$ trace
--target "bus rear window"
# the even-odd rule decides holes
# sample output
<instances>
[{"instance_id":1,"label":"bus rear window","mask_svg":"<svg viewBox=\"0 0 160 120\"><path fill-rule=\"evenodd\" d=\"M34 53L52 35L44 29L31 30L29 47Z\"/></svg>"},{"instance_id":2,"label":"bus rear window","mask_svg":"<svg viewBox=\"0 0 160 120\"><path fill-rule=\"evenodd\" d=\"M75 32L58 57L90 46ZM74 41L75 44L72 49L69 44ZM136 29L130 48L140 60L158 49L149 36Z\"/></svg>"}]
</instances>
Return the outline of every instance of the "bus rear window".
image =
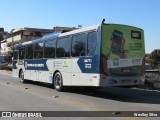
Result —
<instances>
[{"instance_id":1,"label":"bus rear window","mask_svg":"<svg viewBox=\"0 0 160 120\"><path fill-rule=\"evenodd\" d=\"M131 38L140 39L141 39L141 32L140 31L136 31L132 30L131 33Z\"/></svg>"}]
</instances>

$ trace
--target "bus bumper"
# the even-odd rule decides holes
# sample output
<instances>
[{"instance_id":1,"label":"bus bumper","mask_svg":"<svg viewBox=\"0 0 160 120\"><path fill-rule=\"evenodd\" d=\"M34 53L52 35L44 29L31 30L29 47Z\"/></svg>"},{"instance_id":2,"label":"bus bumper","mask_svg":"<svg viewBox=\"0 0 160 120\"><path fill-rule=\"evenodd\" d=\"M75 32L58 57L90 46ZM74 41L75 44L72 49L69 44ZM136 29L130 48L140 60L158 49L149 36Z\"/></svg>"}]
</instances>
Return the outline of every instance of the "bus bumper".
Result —
<instances>
[{"instance_id":1,"label":"bus bumper","mask_svg":"<svg viewBox=\"0 0 160 120\"><path fill-rule=\"evenodd\" d=\"M116 77L108 76L108 78L107 76L105 80L103 76L103 78L101 78L100 86L132 86L143 85L145 80L145 76L140 76L134 77L136 76L132 77Z\"/></svg>"}]
</instances>

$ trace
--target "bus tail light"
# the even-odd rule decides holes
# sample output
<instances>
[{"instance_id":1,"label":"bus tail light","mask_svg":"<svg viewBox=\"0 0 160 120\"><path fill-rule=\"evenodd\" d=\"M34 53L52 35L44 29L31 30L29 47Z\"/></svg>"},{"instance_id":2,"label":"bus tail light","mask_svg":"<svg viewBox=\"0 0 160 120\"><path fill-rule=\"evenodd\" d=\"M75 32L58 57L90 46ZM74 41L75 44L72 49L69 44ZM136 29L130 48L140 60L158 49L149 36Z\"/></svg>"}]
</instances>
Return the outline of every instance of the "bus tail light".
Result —
<instances>
[{"instance_id":1,"label":"bus tail light","mask_svg":"<svg viewBox=\"0 0 160 120\"><path fill-rule=\"evenodd\" d=\"M101 58L101 70L102 74L106 75L107 77L107 59L102 53Z\"/></svg>"},{"instance_id":2,"label":"bus tail light","mask_svg":"<svg viewBox=\"0 0 160 120\"><path fill-rule=\"evenodd\" d=\"M145 72L144 67L145 69L145 56L142 61L141 72L142 77L143 76Z\"/></svg>"}]
</instances>

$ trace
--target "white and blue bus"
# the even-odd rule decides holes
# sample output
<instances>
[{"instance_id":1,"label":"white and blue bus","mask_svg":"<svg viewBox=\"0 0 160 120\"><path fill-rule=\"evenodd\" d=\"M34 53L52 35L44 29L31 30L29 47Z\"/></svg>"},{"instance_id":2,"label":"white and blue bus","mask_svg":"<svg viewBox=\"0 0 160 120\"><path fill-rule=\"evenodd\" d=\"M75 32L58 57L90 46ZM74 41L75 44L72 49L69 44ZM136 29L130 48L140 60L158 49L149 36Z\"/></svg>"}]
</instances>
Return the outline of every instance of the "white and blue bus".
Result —
<instances>
[{"instance_id":1,"label":"white and blue bus","mask_svg":"<svg viewBox=\"0 0 160 120\"><path fill-rule=\"evenodd\" d=\"M21 82L28 80L43 82L53 84L54 88L58 91L62 91L65 86L101 87L106 86L127 86L142 85L144 82L144 58L145 54L144 43L144 34L142 29L135 27L126 25L114 24L107 24L103 23L98 25L93 26L79 29L67 32L60 31L56 32L46 35L39 39L18 44L14 45L13 71L13 77L21 78Z\"/></svg>"}]
</instances>

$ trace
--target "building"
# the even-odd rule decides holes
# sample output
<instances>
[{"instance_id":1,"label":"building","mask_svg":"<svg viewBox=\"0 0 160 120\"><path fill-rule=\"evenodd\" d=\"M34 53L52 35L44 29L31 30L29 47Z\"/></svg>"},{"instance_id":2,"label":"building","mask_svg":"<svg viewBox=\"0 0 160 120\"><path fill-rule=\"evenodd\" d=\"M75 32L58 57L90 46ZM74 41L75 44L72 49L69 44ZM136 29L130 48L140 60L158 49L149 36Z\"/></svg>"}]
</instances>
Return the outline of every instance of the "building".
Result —
<instances>
[{"instance_id":1,"label":"building","mask_svg":"<svg viewBox=\"0 0 160 120\"><path fill-rule=\"evenodd\" d=\"M11 30L11 34L10 34L6 36L3 36L5 35L4 33L1 41L0 40L1 45L0 46L1 46L0 51L0 55L5 57L6 58L6 62L9 64L12 64L13 49L12 49L14 44L21 43L28 41L30 41L41 37L46 34L54 32L54 30L52 29L45 29L33 28L29 28L25 27L23 28L13 29ZM4 31L4 29L0 29L2 31Z\"/></svg>"},{"instance_id":2,"label":"building","mask_svg":"<svg viewBox=\"0 0 160 120\"><path fill-rule=\"evenodd\" d=\"M8 47L14 46L13 45L13 44L22 43L24 42L33 40L41 37L46 34L51 33L54 31L51 29L43 29L35 28L31 28L23 27L25 28L12 29L11 31L12 37L7 38L6 42Z\"/></svg>"},{"instance_id":3,"label":"building","mask_svg":"<svg viewBox=\"0 0 160 120\"><path fill-rule=\"evenodd\" d=\"M4 28L0 28L0 65L6 65L6 58L5 54L3 54L5 50L6 52L7 47L6 46L6 40L3 40L10 36L10 34L8 32L4 31ZM9 50L8 49L8 51L9 51Z\"/></svg>"},{"instance_id":4,"label":"building","mask_svg":"<svg viewBox=\"0 0 160 120\"><path fill-rule=\"evenodd\" d=\"M3 40L1 42L1 54L2 56L6 56L7 63L10 64L12 63L13 49L12 50L13 46L14 45L20 43L22 43L28 41L34 40L42 37L43 35L58 31L62 31L65 32L77 29L78 28L64 27L53 27L53 29L48 29L32 28L25 27L23 28L13 29L11 30L11 34L9 36L3 37ZM0 30L4 31L4 29L0 29Z\"/></svg>"},{"instance_id":5,"label":"building","mask_svg":"<svg viewBox=\"0 0 160 120\"><path fill-rule=\"evenodd\" d=\"M5 39L11 35L7 32L3 30L5 29L4 28L0 28L0 41L4 40Z\"/></svg>"},{"instance_id":6,"label":"building","mask_svg":"<svg viewBox=\"0 0 160 120\"><path fill-rule=\"evenodd\" d=\"M6 41L6 39L5 39L1 41L0 42L1 46L0 51L0 55L3 56L11 56L12 55L11 48L12 47L8 47Z\"/></svg>"}]
</instances>

